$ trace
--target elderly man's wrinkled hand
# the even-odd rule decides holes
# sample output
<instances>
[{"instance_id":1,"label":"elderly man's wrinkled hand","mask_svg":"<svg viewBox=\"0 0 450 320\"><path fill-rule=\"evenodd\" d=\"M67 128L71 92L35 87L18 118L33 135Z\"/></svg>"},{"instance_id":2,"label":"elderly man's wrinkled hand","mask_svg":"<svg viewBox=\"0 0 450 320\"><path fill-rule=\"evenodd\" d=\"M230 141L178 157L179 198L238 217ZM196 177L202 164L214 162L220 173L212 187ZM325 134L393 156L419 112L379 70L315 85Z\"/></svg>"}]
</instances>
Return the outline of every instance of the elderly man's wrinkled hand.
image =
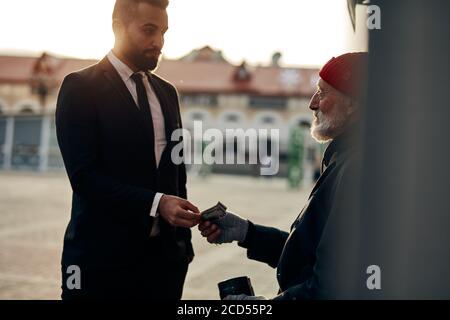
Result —
<instances>
[{"instance_id":1,"label":"elderly man's wrinkled hand","mask_svg":"<svg viewBox=\"0 0 450 320\"><path fill-rule=\"evenodd\" d=\"M218 219L213 220L212 222L208 221L200 222L198 229L200 230L203 237L207 238L208 242L217 244L228 243L235 241L242 242L245 240L247 233L249 224L248 220L245 219L236 214L227 211L225 215Z\"/></svg>"}]
</instances>

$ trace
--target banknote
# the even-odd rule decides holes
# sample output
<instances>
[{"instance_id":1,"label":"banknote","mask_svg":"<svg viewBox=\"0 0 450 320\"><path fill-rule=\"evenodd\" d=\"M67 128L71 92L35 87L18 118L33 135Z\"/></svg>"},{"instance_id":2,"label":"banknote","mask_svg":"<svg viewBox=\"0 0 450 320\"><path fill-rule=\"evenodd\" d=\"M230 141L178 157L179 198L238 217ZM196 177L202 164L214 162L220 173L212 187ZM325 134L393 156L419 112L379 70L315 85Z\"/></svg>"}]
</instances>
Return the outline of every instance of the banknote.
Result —
<instances>
[{"instance_id":1,"label":"banknote","mask_svg":"<svg viewBox=\"0 0 450 320\"><path fill-rule=\"evenodd\" d=\"M217 219L223 217L226 213L226 211L227 207L220 202L219 202L214 206L201 212L201 219L204 221L208 221Z\"/></svg>"}]
</instances>

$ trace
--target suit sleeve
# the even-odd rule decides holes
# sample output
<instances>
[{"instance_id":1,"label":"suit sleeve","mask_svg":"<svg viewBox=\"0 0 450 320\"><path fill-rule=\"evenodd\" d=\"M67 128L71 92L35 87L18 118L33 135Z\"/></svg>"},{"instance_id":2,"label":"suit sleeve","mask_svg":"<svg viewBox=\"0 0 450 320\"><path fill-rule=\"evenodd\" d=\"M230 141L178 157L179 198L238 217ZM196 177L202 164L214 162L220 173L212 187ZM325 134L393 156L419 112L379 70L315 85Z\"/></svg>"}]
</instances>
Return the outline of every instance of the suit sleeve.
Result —
<instances>
[{"instance_id":1,"label":"suit sleeve","mask_svg":"<svg viewBox=\"0 0 450 320\"><path fill-rule=\"evenodd\" d=\"M275 228L258 225L255 225L250 222L246 239L243 243L239 243L238 245L247 249L247 257L250 259L265 263L274 268L277 267L283 248L289 235L288 233Z\"/></svg>"},{"instance_id":2,"label":"suit sleeve","mask_svg":"<svg viewBox=\"0 0 450 320\"><path fill-rule=\"evenodd\" d=\"M111 206L118 205L134 209L123 213L131 218L130 213L141 213L148 216L155 195L154 191L121 183L117 180L102 171L99 153L101 147L99 139L98 126L96 111L90 91L81 75L74 73L67 76L64 80L58 98L56 113L56 125L57 137L67 173L74 193L91 202L106 204Z\"/></svg>"},{"instance_id":3,"label":"suit sleeve","mask_svg":"<svg viewBox=\"0 0 450 320\"><path fill-rule=\"evenodd\" d=\"M179 165L178 175L179 197L186 199L188 198L187 193L187 186L186 188L187 181L187 177L186 168L184 162ZM192 232L190 228L182 228L186 243L187 254L192 257L195 255L194 252L193 246L191 240L192 236ZM179 115L180 117L180 124L182 128L181 121L181 115ZM179 106L178 109L179 111Z\"/></svg>"}]
</instances>

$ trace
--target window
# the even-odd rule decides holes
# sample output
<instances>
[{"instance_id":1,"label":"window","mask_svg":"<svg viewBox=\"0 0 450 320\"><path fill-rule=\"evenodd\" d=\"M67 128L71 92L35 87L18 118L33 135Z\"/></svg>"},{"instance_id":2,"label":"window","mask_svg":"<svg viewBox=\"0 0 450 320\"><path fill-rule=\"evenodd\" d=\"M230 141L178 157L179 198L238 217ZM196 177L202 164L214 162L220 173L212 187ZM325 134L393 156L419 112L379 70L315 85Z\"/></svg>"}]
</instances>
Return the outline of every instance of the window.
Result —
<instances>
[{"instance_id":1,"label":"window","mask_svg":"<svg viewBox=\"0 0 450 320\"><path fill-rule=\"evenodd\" d=\"M0 165L1 167L4 163L4 160L3 147L5 143L6 137L6 119L1 117L0 118Z\"/></svg>"},{"instance_id":2,"label":"window","mask_svg":"<svg viewBox=\"0 0 450 320\"><path fill-rule=\"evenodd\" d=\"M272 97L252 96L254 97L250 97L249 105L253 108L262 108L279 109L283 109L287 107L287 100L286 98L278 97Z\"/></svg>"},{"instance_id":3,"label":"window","mask_svg":"<svg viewBox=\"0 0 450 320\"><path fill-rule=\"evenodd\" d=\"M307 128L308 130L311 126L311 123L309 121L305 120L299 120L298 122L298 126L302 128Z\"/></svg>"},{"instance_id":4,"label":"window","mask_svg":"<svg viewBox=\"0 0 450 320\"><path fill-rule=\"evenodd\" d=\"M0 118L0 146L3 146L5 142L6 136L6 119L4 118ZM1 147L0 149L0 153L2 151Z\"/></svg>"},{"instance_id":5,"label":"window","mask_svg":"<svg viewBox=\"0 0 450 320\"><path fill-rule=\"evenodd\" d=\"M204 115L201 113L195 113L191 115L191 119L195 121L195 120L199 120L200 121L204 119Z\"/></svg>"},{"instance_id":6,"label":"window","mask_svg":"<svg viewBox=\"0 0 450 320\"><path fill-rule=\"evenodd\" d=\"M239 119L238 115L234 114L229 114L225 117L225 121L228 122L238 122Z\"/></svg>"},{"instance_id":7,"label":"window","mask_svg":"<svg viewBox=\"0 0 450 320\"><path fill-rule=\"evenodd\" d=\"M5 106L3 102L4 101L0 101L0 115L4 114L6 110Z\"/></svg>"},{"instance_id":8,"label":"window","mask_svg":"<svg viewBox=\"0 0 450 320\"><path fill-rule=\"evenodd\" d=\"M30 106L23 106L20 110L20 114L33 114L34 112L33 108Z\"/></svg>"},{"instance_id":9,"label":"window","mask_svg":"<svg viewBox=\"0 0 450 320\"><path fill-rule=\"evenodd\" d=\"M15 168L29 167L33 168L37 168L39 164L39 155L40 141L42 126L42 118L38 117L19 117L15 119L14 128L12 158L12 166Z\"/></svg>"},{"instance_id":10,"label":"window","mask_svg":"<svg viewBox=\"0 0 450 320\"><path fill-rule=\"evenodd\" d=\"M213 107L218 105L218 99L217 95L207 94L194 94L186 95L186 94L182 96L183 105L187 106L191 105L198 106L208 106Z\"/></svg>"},{"instance_id":11,"label":"window","mask_svg":"<svg viewBox=\"0 0 450 320\"><path fill-rule=\"evenodd\" d=\"M269 116L265 116L264 118L263 116L262 123L265 124L273 124L275 122L274 118Z\"/></svg>"}]
</instances>

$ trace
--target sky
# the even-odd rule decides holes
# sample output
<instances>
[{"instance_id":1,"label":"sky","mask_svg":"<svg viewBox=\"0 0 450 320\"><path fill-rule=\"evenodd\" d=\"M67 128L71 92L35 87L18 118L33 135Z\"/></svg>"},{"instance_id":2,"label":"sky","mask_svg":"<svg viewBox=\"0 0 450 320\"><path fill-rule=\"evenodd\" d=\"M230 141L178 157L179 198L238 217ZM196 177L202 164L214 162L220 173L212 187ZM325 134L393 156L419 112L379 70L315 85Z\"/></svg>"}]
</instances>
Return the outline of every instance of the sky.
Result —
<instances>
[{"instance_id":1,"label":"sky","mask_svg":"<svg viewBox=\"0 0 450 320\"><path fill-rule=\"evenodd\" d=\"M169 30L166 35L163 53L166 58L179 58L194 49L208 45L223 52L224 56L232 63L239 63L244 60L250 63L266 65L270 62L272 54L277 51L282 53L281 63L285 66L319 66L326 62L329 58L353 50L355 36L353 32L347 10L346 0L171 0L168 8L169 20ZM111 15L115 0L0 0L0 53L35 52L46 51L55 54L72 57L101 59L113 46L114 40L111 24Z\"/></svg>"}]
</instances>

